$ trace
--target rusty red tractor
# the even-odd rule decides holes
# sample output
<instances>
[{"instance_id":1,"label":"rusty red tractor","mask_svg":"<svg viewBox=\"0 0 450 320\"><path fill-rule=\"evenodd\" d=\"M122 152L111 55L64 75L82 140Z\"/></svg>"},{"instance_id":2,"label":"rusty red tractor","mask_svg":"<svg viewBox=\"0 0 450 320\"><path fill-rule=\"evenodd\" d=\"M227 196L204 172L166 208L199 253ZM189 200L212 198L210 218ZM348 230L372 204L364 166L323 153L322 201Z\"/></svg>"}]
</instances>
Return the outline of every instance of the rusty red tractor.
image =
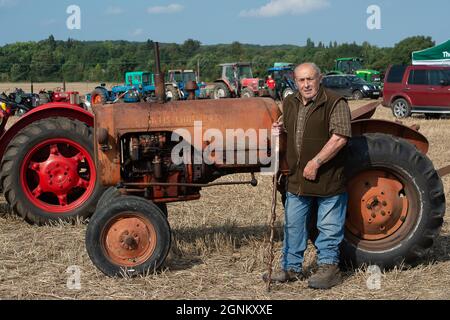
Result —
<instances>
[{"instance_id":1,"label":"rusty red tractor","mask_svg":"<svg viewBox=\"0 0 450 320\"><path fill-rule=\"evenodd\" d=\"M209 158L197 158L214 143L207 134L211 128L223 133L232 128L246 130L271 130L272 123L278 119L281 113L276 103L269 98L172 101L165 103L164 78L159 66L159 50L156 44L156 102L93 104L94 116L83 110L64 105L39 107L27 114L2 135L0 150L2 157L2 183L4 194L13 211L31 222L45 223L51 220L90 216L95 211L88 224L86 235L86 249L94 265L109 276L146 274L162 266L170 248L171 234L166 203L199 199L201 188L227 184L257 184L253 174L270 165L271 136L257 136L258 143L254 145L223 144L222 150L216 145L215 152L208 153ZM344 240L342 247L343 260L354 266L373 264L388 268L403 263L413 263L424 257L439 234L445 211L445 199L443 186L440 176L427 156L428 140L415 128L384 120L370 119L376 108L376 101L352 112L352 127L353 135L348 144L349 155L346 167L348 182L349 201ZM247 181L214 182L218 177L234 173L249 173L253 177ZM285 137L281 136L281 174L288 175L283 149ZM239 156L245 159L242 163L228 162L227 157L235 159ZM202 137L198 144L189 140L199 132ZM248 162L251 152L258 154L257 162ZM179 155L183 161L174 161L174 155ZM446 174L449 168L443 168L439 173Z\"/></svg>"},{"instance_id":2,"label":"rusty red tractor","mask_svg":"<svg viewBox=\"0 0 450 320\"><path fill-rule=\"evenodd\" d=\"M262 97L270 97L268 90L265 87L265 83L263 79L255 78L253 77L252 68L250 63L239 62L237 63L227 63L218 65L222 68L221 73L221 78L214 81L214 86L212 96L214 99L231 98L239 97L244 98L249 98L257 96Z\"/></svg>"}]
</instances>

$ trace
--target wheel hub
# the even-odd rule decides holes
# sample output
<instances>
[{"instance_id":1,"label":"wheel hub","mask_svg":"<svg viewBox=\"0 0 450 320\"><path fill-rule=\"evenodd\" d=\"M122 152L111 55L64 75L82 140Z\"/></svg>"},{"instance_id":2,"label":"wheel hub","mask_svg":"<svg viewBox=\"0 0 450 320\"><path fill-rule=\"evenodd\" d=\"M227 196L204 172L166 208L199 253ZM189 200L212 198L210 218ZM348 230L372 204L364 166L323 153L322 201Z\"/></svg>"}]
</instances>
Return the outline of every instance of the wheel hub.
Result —
<instances>
[{"instance_id":1,"label":"wheel hub","mask_svg":"<svg viewBox=\"0 0 450 320\"><path fill-rule=\"evenodd\" d=\"M153 225L147 220L136 215L127 214L126 216L123 215L115 218L105 230L104 246L109 257L113 262L123 266L129 267L137 265L147 260L156 248L156 232Z\"/></svg>"},{"instance_id":2,"label":"wheel hub","mask_svg":"<svg viewBox=\"0 0 450 320\"><path fill-rule=\"evenodd\" d=\"M39 165L39 169L40 185L43 189L56 194L67 193L78 184L80 178L78 174L78 166L75 162L68 159L61 159L60 157L51 155L45 163Z\"/></svg>"},{"instance_id":3,"label":"wheel hub","mask_svg":"<svg viewBox=\"0 0 450 320\"><path fill-rule=\"evenodd\" d=\"M35 205L42 208L47 211L58 213L69 211L83 204L91 195L94 190L96 176L93 162L88 152L82 147L73 141L67 139L60 138L56 139L50 139L39 144L29 151L22 162L20 177L23 189L31 202Z\"/></svg>"},{"instance_id":4,"label":"wheel hub","mask_svg":"<svg viewBox=\"0 0 450 320\"><path fill-rule=\"evenodd\" d=\"M372 170L361 173L352 178L348 185L350 194L349 199L348 216L346 222L346 226L349 231L360 239L369 240L381 240L393 234L399 229L406 219L408 210L408 201L403 192L403 185L395 176L383 171Z\"/></svg>"}]
</instances>

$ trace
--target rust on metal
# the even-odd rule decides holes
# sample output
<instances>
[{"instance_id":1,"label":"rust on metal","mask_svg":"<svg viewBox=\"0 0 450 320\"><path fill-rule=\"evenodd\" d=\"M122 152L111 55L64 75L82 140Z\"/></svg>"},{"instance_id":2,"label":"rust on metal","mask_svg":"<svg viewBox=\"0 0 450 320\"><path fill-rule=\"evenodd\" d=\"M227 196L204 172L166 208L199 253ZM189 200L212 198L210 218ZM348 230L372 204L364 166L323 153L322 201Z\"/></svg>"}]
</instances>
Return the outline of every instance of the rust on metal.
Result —
<instances>
[{"instance_id":1,"label":"rust on metal","mask_svg":"<svg viewBox=\"0 0 450 320\"><path fill-rule=\"evenodd\" d=\"M159 43L155 41L154 45L155 59L155 71L154 75L155 85L155 94L157 98L157 102L162 104L164 103L166 99L165 88L165 84L164 73L161 69L160 60Z\"/></svg>"},{"instance_id":2,"label":"rust on metal","mask_svg":"<svg viewBox=\"0 0 450 320\"><path fill-rule=\"evenodd\" d=\"M106 225L102 233L102 244L108 258L115 264L126 267L133 267L139 265L148 260L155 250L157 241L157 235L153 224L147 219L133 212L124 212L116 217Z\"/></svg>"},{"instance_id":3,"label":"rust on metal","mask_svg":"<svg viewBox=\"0 0 450 320\"><path fill-rule=\"evenodd\" d=\"M384 171L376 170L369 170L361 173L352 178L348 183L349 196L347 217L346 222L346 228L354 235L360 239L367 240L382 240L394 234L402 225L406 219L408 213L409 203L407 197L401 196L401 192L404 188L403 184L393 175Z\"/></svg>"},{"instance_id":4,"label":"rust on metal","mask_svg":"<svg viewBox=\"0 0 450 320\"><path fill-rule=\"evenodd\" d=\"M441 168L437 170L438 175L441 177L443 177L449 174L450 174L450 165L448 165L446 166Z\"/></svg>"},{"instance_id":5,"label":"rust on metal","mask_svg":"<svg viewBox=\"0 0 450 320\"><path fill-rule=\"evenodd\" d=\"M191 80L187 82L185 86L185 89L188 93L188 100L195 100L195 91L198 90L198 86L196 82L192 80Z\"/></svg>"},{"instance_id":6,"label":"rust on metal","mask_svg":"<svg viewBox=\"0 0 450 320\"><path fill-rule=\"evenodd\" d=\"M142 102L138 103L118 103L93 106L97 128L104 128L109 132L108 139L109 150L99 150L97 138L95 134L97 150L96 156L99 166L100 176L104 185L115 185L120 182L120 159L119 136L129 133L156 132L173 132L178 129L182 129L179 136L192 142L196 137L202 140L206 131L212 128L216 129L223 134L223 146L222 159L209 159L214 163L226 163L227 146L231 146L232 151L244 154L246 160L251 152L256 152L261 163L267 161L270 157L267 152L270 145L270 134L272 125L280 116L279 108L271 98L250 98L248 99L196 100L184 101L171 101L164 104ZM247 139L244 147L236 148L236 130L241 130L245 133L256 136L257 146L250 146ZM238 169L242 172L253 172L262 165L258 163L253 165L232 164L230 168ZM211 141L200 141L200 149L204 150ZM260 130L266 130L266 135L259 136Z\"/></svg>"},{"instance_id":7,"label":"rust on metal","mask_svg":"<svg viewBox=\"0 0 450 320\"><path fill-rule=\"evenodd\" d=\"M408 141L414 145L425 155L428 151L429 147L429 143L427 139L424 135L413 129L407 126L394 122L385 120L375 119L363 119L352 121L352 136L358 136L362 135L366 133L382 133L391 135L399 137L404 139Z\"/></svg>"},{"instance_id":8,"label":"rust on metal","mask_svg":"<svg viewBox=\"0 0 450 320\"><path fill-rule=\"evenodd\" d=\"M351 119L353 120L370 119L373 115L375 113L377 106L381 103L377 102L372 102L352 111L351 114Z\"/></svg>"}]
</instances>

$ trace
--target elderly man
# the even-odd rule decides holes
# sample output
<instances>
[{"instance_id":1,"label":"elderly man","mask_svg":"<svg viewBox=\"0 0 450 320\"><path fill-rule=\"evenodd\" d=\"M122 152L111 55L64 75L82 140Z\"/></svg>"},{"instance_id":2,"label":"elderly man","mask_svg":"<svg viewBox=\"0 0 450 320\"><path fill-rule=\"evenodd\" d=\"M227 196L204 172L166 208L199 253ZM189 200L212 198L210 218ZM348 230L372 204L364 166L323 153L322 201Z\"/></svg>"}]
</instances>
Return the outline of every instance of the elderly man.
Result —
<instances>
[{"instance_id":1,"label":"elderly man","mask_svg":"<svg viewBox=\"0 0 450 320\"><path fill-rule=\"evenodd\" d=\"M351 134L350 111L346 100L321 86L321 71L314 63L304 63L296 67L294 74L299 91L285 99L283 105L283 123L275 123L273 128L286 131L287 135L287 160L290 172L287 183L287 192L285 204L285 218L283 252L280 271L273 273L272 281L285 282L304 278L302 266L308 239L308 221L313 207L317 207L317 228L319 232L315 244L317 251L319 269L308 280L308 285L313 288L328 289L340 283L342 278L339 268L339 248L344 236L344 227L347 204L347 196L344 183L344 165L346 158L346 143ZM264 281L268 280L265 274Z\"/></svg>"}]
</instances>

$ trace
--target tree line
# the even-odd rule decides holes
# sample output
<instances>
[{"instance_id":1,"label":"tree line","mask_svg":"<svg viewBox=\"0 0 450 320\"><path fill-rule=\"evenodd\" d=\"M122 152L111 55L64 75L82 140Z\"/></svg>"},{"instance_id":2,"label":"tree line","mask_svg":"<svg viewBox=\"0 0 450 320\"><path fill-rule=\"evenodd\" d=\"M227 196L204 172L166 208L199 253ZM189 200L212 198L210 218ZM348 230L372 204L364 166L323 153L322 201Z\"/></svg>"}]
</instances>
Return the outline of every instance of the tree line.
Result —
<instances>
[{"instance_id":1,"label":"tree line","mask_svg":"<svg viewBox=\"0 0 450 320\"><path fill-rule=\"evenodd\" d=\"M252 62L255 76L264 77L267 69L275 62L287 62L296 64L306 61L313 61L324 71L333 69L335 59L341 57L362 57L365 62L365 67L383 72L391 64L410 64L412 51L421 50L436 45L430 36L414 36L403 39L392 47L378 47L365 42L360 45L355 43L341 43L331 42L327 44L307 39L305 46L285 45L253 45L234 42L230 44L202 45L200 41L189 39L180 44L172 43L160 43L162 69L200 69L201 81L212 81L220 76L219 63L234 62ZM51 81L65 81L70 82L89 81L122 82L126 71L154 71L154 42L150 39L144 42L116 41L80 41L70 38L66 41L56 40L51 34L47 39L35 42L19 42L0 46L0 82L32 81L36 82Z\"/></svg>"}]
</instances>

